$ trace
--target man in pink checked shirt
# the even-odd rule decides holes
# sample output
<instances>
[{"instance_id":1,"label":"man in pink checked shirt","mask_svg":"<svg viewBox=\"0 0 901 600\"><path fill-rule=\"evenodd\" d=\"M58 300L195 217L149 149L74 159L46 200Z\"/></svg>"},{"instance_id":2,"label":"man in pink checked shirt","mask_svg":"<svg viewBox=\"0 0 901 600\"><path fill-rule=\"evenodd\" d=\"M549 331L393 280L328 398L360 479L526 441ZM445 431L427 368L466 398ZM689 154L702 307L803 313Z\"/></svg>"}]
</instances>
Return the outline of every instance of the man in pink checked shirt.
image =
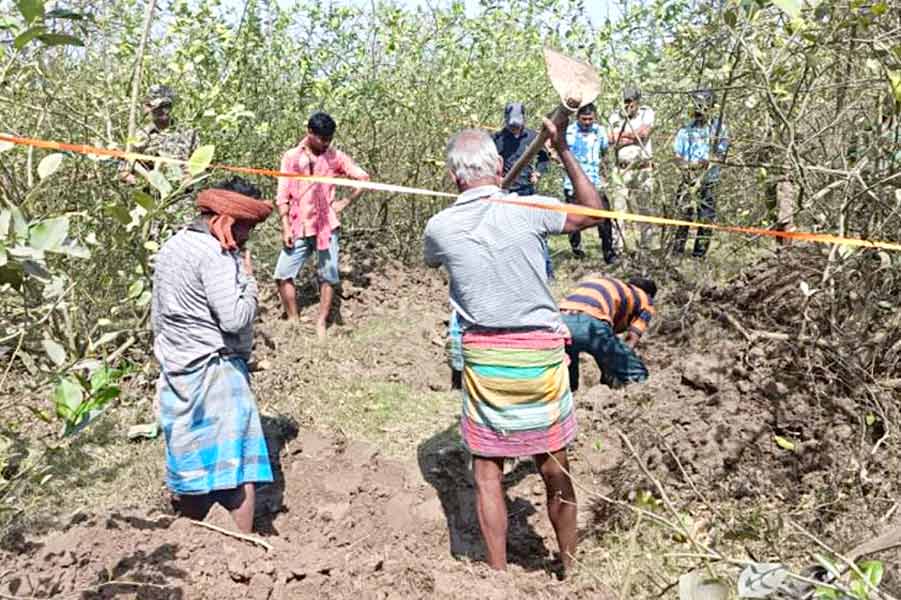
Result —
<instances>
[{"instance_id":1,"label":"man in pink checked shirt","mask_svg":"<svg viewBox=\"0 0 901 600\"><path fill-rule=\"evenodd\" d=\"M335 184L314 183L292 178L278 178L277 204L281 219L283 248L278 259L274 275L288 320L297 319L298 313L294 279L309 256L315 253L318 258L318 277L320 284L320 308L316 326L317 335L322 339L326 334L326 324L333 298L335 285L339 282L338 255L340 222L338 216L346 207L362 194L363 189L356 189L346 198L335 200ZM330 146L337 126L332 117L324 112L316 112L309 118L307 134L296 147L287 151L282 158L280 171L308 175L368 180L369 176L346 154Z\"/></svg>"}]
</instances>

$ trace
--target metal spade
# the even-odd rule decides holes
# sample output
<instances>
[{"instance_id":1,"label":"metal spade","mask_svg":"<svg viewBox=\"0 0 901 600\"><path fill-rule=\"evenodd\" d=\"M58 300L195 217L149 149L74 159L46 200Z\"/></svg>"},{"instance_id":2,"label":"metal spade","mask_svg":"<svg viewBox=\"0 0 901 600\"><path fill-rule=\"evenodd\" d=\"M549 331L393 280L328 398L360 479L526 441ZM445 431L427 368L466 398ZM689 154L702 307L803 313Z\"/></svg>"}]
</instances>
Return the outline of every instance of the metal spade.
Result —
<instances>
[{"instance_id":1,"label":"metal spade","mask_svg":"<svg viewBox=\"0 0 901 600\"><path fill-rule=\"evenodd\" d=\"M546 116L559 127L566 126L570 116L583 106L593 102L600 93L601 87L600 80L594 67L588 63L571 58L553 50L545 48L544 55L547 73L552 85L560 97L561 103ZM502 187L507 189L522 170L534 157L549 137L548 131L543 126L539 133L522 155L503 178Z\"/></svg>"}]
</instances>

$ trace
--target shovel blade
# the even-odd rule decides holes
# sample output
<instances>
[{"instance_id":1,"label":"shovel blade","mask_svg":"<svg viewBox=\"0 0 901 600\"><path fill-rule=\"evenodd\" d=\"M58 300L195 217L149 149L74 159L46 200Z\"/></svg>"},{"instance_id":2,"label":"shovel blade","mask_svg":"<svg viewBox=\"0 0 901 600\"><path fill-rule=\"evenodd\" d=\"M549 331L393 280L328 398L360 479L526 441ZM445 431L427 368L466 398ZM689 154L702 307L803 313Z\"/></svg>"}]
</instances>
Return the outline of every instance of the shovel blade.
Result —
<instances>
[{"instance_id":1,"label":"shovel blade","mask_svg":"<svg viewBox=\"0 0 901 600\"><path fill-rule=\"evenodd\" d=\"M560 96L562 104L573 111L594 101L601 92L601 84L596 69L588 63L574 59L545 47L544 55L548 76L554 88Z\"/></svg>"}]
</instances>

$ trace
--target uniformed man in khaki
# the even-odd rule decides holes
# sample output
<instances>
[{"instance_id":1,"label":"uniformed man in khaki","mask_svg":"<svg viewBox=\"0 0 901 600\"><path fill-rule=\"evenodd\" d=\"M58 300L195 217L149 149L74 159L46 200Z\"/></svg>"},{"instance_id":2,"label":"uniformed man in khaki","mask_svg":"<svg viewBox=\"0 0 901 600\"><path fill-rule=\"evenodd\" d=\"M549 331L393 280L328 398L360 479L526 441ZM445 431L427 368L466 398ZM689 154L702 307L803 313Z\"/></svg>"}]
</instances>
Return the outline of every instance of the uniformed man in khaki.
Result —
<instances>
[{"instance_id":1,"label":"uniformed man in khaki","mask_svg":"<svg viewBox=\"0 0 901 600\"><path fill-rule=\"evenodd\" d=\"M641 94L638 87L625 87L623 93L623 107L612 112L609 121L610 146L615 164L610 184L614 210L643 214L651 214L653 186L652 146L650 137L655 123L655 112L649 107L641 105ZM649 249L653 240L653 225L637 223L639 248ZM617 220L614 233L615 245L622 251L624 223Z\"/></svg>"}]
</instances>

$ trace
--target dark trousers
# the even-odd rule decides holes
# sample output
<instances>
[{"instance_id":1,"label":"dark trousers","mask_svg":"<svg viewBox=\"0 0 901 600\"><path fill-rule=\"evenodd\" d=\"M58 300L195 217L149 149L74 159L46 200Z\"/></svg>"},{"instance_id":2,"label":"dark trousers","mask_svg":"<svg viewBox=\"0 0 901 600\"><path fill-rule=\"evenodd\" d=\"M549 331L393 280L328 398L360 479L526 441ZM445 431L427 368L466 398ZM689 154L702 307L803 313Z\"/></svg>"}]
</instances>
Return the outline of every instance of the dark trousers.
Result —
<instances>
[{"instance_id":1,"label":"dark trousers","mask_svg":"<svg viewBox=\"0 0 901 600\"><path fill-rule=\"evenodd\" d=\"M632 383L639 383L645 381L649 374L645 365L635 352L616 335L609 323L582 313L564 313L560 316L572 335L572 339L565 349L570 359L569 367L570 389L577 392L579 385L579 353L584 352L589 353L595 360L601 372L601 383L613 388Z\"/></svg>"},{"instance_id":2,"label":"dark trousers","mask_svg":"<svg viewBox=\"0 0 901 600\"><path fill-rule=\"evenodd\" d=\"M716 217L714 188L717 182L701 182L698 191L698 201L696 206L692 197L694 192L694 182L684 180L677 191L676 200L677 211L682 211L682 220L694 220L697 213L697 219L703 222L712 222ZM693 253L694 257L703 257L708 249L712 232L705 228L699 228L696 234ZM689 228L686 226L677 228L672 251L677 254L684 254Z\"/></svg>"},{"instance_id":3,"label":"dark trousers","mask_svg":"<svg viewBox=\"0 0 901 600\"><path fill-rule=\"evenodd\" d=\"M613 226L611 220L605 218L597 227L602 247L602 251L605 258L615 255L615 251L613 243ZM569 234L569 239L570 245L573 250L581 250L582 231L577 231ZM601 192L600 194L601 203L604 210L610 210L610 203L605 193ZM574 199L573 192L565 191L565 203L573 203Z\"/></svg>"}]
</instances>

